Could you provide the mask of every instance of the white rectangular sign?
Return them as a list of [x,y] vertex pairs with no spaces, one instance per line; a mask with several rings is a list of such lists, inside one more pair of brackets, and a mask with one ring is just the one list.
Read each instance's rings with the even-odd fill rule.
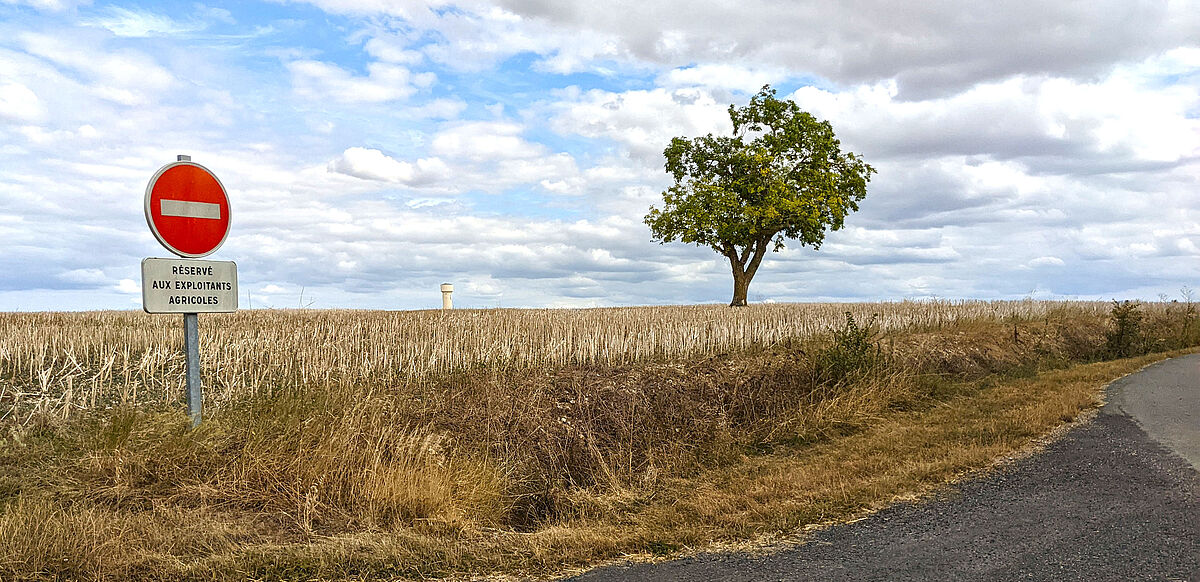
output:
[[233,312],[237,310],[238,298],[236,264],[231,261],[209,261],[189,259],[146,258],[142,260],[143,308],[147,313],[202,313]]

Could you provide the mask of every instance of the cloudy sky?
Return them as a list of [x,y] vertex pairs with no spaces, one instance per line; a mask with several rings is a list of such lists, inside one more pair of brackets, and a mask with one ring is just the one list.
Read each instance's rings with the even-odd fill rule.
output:
[[439,305],[438,283],[454,282],[456,305],[468,307],[592,306],[728,302],[732,286],[728,265],[709,249],[653,243],[642,218],[669,184],[661,154],[671,137],[730,132],[726,107],[743,103],[765,83],[833,125],[845,148],[861,154],[879,170],[859,211],[817,251],[792,245],[769,258],[750,287],[751,302],[944,298],[1154,298],[1200,287],[1200,1],[1022,1],[850,0],[831,2],[756,0],[571,1],[567,0],[326,0],[228,3],[0,0],[0,311],[56,309],[139,309],[141,258],[170,255],[156,243],[142,216],[145,185],[158,168],[184,153],[217,173],[229,191],[233,209],[232,233],[213,259],[238,261],[242,307],[430,308]]

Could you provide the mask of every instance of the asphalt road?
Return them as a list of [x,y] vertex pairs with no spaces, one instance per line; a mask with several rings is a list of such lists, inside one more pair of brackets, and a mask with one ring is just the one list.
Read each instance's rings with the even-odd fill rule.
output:
[[646,581],[958,580],[1085,580],[1089,582],[1147,580],[1200,582],[1200,357],[1199,353],[1162,362],[1117,381],[1108,387],[1108,403],[1092,421],[1078,427],[1040,453],[981,479],[962,484],[937,499],[894,506],[864,520],[819,532],[807,543],[765,555],[709,554],[663,563],[608,566],[572,578],[580,582]]

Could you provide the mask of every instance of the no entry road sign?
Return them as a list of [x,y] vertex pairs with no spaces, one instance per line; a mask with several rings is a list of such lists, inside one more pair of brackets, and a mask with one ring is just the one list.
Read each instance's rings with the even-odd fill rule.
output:
[[170,251],[182,257],[199,258],[214,252],[225,241],[230,225],[230,205],[224,187],[214,174],[204,167],[189,160],[181,160],[166,165],[157,171],[146,188],[145,201],[145,215],[151,230],[160,243]]
[[184,322],[184,343],[188,407],[193,429],[201,423],[203,394],[200,371],[198,314],[202,312],[231,312],[237,310],[237,281],[236,264],[231,261],[206,261],[194,260],[214,252],[225,241],[230,225],[230,205],[224,186],[208,169],[191,161],[190,156],[179,155],[176,162],[165,165],[154,174],[146,188],[144,207],[146,220],[153,234],[162,245],[183,259],[146,258],[142,261],[143,309],[150,313],[182,313]]

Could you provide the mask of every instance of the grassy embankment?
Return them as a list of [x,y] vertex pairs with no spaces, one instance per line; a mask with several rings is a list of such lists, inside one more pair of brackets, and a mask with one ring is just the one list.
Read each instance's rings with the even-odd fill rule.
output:
[[0,578],[146,579],[416,577],[495,573],[539,576],[629,553],[663,554],[698,545],[793,534],[806,526],[847,518],[986,466],[1096,405],[1100,385],[1163,355],[1101,360],[1193,346],[1200,336],[1190,304],[1156,304],[1120,314],[1105,304],[1019,302],[705,308],[396,314],[283,312],[212,317],[205,331],[211,413],[200,431],[190,431],[177,403],[182,386],[171,321],[134,314],[0,315],[0,402],[5,408],[0,462]]

